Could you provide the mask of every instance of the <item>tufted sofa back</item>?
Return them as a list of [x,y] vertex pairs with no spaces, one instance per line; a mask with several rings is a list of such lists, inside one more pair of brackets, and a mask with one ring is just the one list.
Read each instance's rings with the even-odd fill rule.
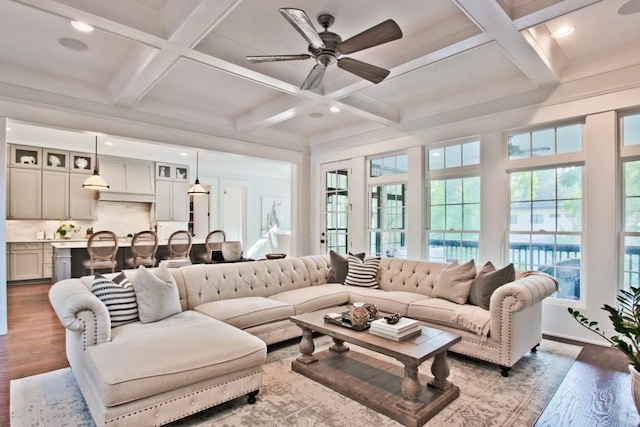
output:
[[430,297],[434,284],[440,273],[448,264],[445,263],[410,260],[392,258],[381,258],[378,274],[378,282],[381,289],[388,291],[401,291],[419,293]]
[[204,303],[220,300],[244,297],[268,297],[275,294],[304,287],[311,286],[310,275],[304,262],[299,258],[289,259],[221,264],[198,264],[179,268],[183,276],[187,295],[188,307],[193,308]]

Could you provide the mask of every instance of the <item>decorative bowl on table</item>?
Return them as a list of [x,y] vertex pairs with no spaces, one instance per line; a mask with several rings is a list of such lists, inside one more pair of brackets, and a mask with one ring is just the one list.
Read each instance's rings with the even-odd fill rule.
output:
[[286,257],[286,254],[282,253],[268,253],[270,254],[265,254],[265,257],[270,260],[278,259],[282,259]]

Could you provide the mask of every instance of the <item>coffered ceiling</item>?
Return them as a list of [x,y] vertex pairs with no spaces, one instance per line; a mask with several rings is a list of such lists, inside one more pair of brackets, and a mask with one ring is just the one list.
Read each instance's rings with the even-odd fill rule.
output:
[[[375,140],[377,134],[400,136],[462,117],[481,114],[475,106],[492,104],[498,109],[505,97],[511,100],[502,107],[535,103],[560,101],[562,97],[586,96],[593,91],[588,82],[598,76],[611,76],[600,90],[612,91],[640,85],[640,72],[618,83],[616,75],[640,66],[640,0],[405,0],[398,2],[378,0],[110,0],[0,0],[0,98],[32,102],[201,133],[211,137],[303,152],[357,141]],[[298,89],[314,65],[314,60],[251,64],[246,55],[299,54],[307,52],[307,43],[277,10],[282,7],[303,8],[318,30],[317,16],[327,12],[336,18],[331,30],[346,39],[389,18],[395,20],[404,33],[401,39],[347,56],[391,70],[390,76],[377,85],[330,65],[319,88],[312,91]],[[542,99],[538,94],[574,81],[585,81],[584,89]],[[92,33],[79,33],[69,23],[75,19],[96,27]],[[572,35],[553,39],[552,33],[566,24],[574,28]],[[340,112],[330,112],[331,106],[340,108]]]

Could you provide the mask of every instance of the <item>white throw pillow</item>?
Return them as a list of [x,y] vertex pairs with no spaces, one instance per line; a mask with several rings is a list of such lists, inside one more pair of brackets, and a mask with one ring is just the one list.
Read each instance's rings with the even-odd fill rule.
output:
[[466,304],[470,291],[472,282],[476,275],[476,270],[474,261],[473,259],[464,264],[458,265],[457,261],[449,265],[441,272],[439,277],[434,286],[432,294],[435,297],[442,298],[460,304]]
[[108,279],[101,274],[97,273],[92,284],[91,292],[98,297],[106,306],[110,316],[112,328],[139,320],[138,313],[138,306],[134,289],[132,285],[122,272],[111,280]]
[[178,313],[182,312],[179,293],[177,285],[173,277],[166,266],[162,265],[156,269],[154,274],[143,266],[139,267],[134,280],[133,285],[137,299],[139,316],[141,323],[149,323],[158,321]]
[[348,272],[344,284],[347,285],[374,288],[378,288],[377,276],[380,258],[372,258],[361,260],[357,257],[349,254],[348,259]]

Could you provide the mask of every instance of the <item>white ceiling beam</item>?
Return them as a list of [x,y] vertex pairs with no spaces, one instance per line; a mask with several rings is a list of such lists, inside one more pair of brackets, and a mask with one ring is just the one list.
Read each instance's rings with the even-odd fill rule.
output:
[[355,93],[349,96],[333,102],[333,105],[342,110],[359,116],[366,119],[388,126],[398,124],[401,118],[401,111],[395,107],[381,102],[368,96],[361,94]]
[[453,0],[463,12],[496,41],[510,58],[534,84],[540,87],[559,84],[559,78],[545,59],[540,57],[534,48],[529,44],[525,38],[514,26],[511,19],[495,0]]
[[305,99],[288,95],[284,95],[236,118],[236,124],[237,130],[248,132],[284,121],[296,115],[322,104],[322,100],[319,96],[314,99]]

